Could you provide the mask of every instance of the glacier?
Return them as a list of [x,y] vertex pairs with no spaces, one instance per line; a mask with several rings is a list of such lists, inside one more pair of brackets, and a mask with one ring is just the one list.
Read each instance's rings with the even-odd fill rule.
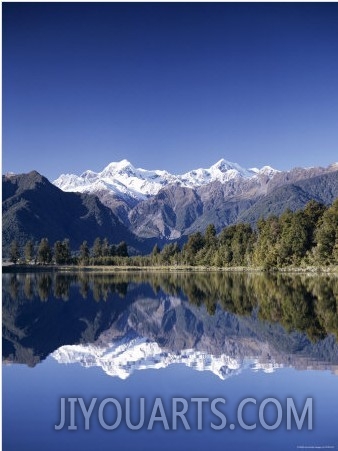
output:
[[122,198],[128,197],[138,200],[143,200],[158,193],[164,187],[172,184],[184,187],[193,188],[199,187],[217,181],[224,183],[237,178],[242,178],[247,179],[263,175],[269,178],[273,177],[279,171],[269,166],[265,166],[260,169],[255,168],[245,169],[236,163],[221,159],[208,169],[199,168],[180,175],[172,174],[164,170],[148,170],[140,168],[135,168],[128,160],[124,159],[119,162],[113,162],[109,164],[100,172],[95,172],[91,170],[87,170],[80,175],[70,174],[62,174],[52,183],[64,191],[70,192],[91,193],[95,194],[103,191],[107,191]]

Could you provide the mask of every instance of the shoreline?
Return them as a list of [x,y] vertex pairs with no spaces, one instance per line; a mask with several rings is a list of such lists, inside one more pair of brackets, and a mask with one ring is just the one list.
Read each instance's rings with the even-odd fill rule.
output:
[[226,272],[241,273],[265,273],[300,274],[323,275],[327,274],[334,275],[338,275],[338,266],[331,266],[323,267],[317,266],[295,267],[289,267],[275,268],[268,270],[258,267],[226,267],[192,266],[187,266],[183,265],[177,266],[113,266],[97,265],[93,266],[51,265],[28,265],[2,264],[2,273],[16,273],[39,272],[98,272],[102,273],[133,272],[176,272],[180,273],[187,272],[193,273],[208,272],[228,273]]

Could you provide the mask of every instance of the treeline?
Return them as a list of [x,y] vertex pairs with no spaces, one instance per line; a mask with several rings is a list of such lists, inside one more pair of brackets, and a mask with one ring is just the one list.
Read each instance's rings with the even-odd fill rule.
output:
[[116,264],[115,258],[123,258],[128,257],[128,252],[127,243],[123,241],[119,245],[110,244],[107,238],[102,240],[98,236],[90,249],[86,240],[80,246],[78,251],[74,252],[71,251],[69,239],[65,239],[62,241],[56,241],[52,247],[47,238],[42,238],[40,243],[34,243],[29,239],[22,250],[15,239],[10,246],[10,261],[14,263],[41,264],[45,265],[54,263],[58,265],[77,265]]
[[313,200],[308,203],[304,209],[294,212],[287,210],[280,217],[274,216],[259,220],[255,230],[248,224],[239,223],[225,228],[217,235],[214,225],[209,225],[204,234],[198,232],[191,235],[181,251],[176,243],[165,245],[161,251],[156,245],[151,255],[143,260],[147,263],[157,265],[197,265],[221,267],[261,267],[265,269],[278,268],[288,266],[315,265],[338,265],[338,198],[331,207],[327,207]]
[[[249,224],[239,223],[225,228],[217,235],[215,226],[211,224],[207,227],[204,234],[198,232],[189,236],[188,240],[181,249],[177,242],[166,244],[161,250],[157,244],[149,256],[128,256],[127,244],[123,242],[117,246],[109,244],[107,240],[96,239],[91,250],[85,241],[73,257],[69,249],[69,244],[67,240],[55,243],[53,249],[49,246],[47,238],[40,241],[36,255],[37,262],[44,264],[54,262],[58,264],[102,265],[139,266],[187,266],[238,267],[257,267],[269,270],[286,266],[317,265],[325,266],[338,264],[338,198],[329,208],[312,200],[301,210],[294,212],[287,210],[280,217],[274,216],[259,220],[255,230]],[[11,246],[11,261],[16,262],[20,257],[20,251],[15,241]],[[32,260],[32,243],[27,243],[24,249],[24,257],[27,262]]]

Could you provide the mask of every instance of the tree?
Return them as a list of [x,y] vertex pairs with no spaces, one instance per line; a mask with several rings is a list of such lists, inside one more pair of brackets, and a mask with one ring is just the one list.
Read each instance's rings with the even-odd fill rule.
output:
[[320,263],[327,264],[334,263],[338,263],[338,199],[336,199],[332,206],[325,211],[320,222],[318,227],[315,233],[315,237],[317,244],[315,251],[317,255],[317,259]]
[[110,249],[109,242],[107,238],[104,238],[103,242],[102,243],[102,256],[105,257],[109,256],[110,254]]
[[62,264],[63,262],[63,247],[61,241],[56,241],[54,245],[54,255],[55,263],[58,264]]
[[298,265],[309,249],[310,244],[308,232],[308,220],[303,210],[295,212],[287,211],[279,218],[280,230],[280,235],[277,242],[276,247],[278,251],[278,266],[294,264]]
[[110,247],[110,256],[114,256],[118,255],[116,253],[117,249],[116,245],[112,244]]
[[229,266],[232,264],[233,256],[232,243],[234,236],[236,232],[236,227],[237,226],[233,225],[232,226],[226,227],[222,230],[219,236],[219,242],[221,247],[221,251],[220,252],[222,261],[224,266]]
[[56,264],[66,264],[70,262],[71,258],[71,254],[69,244],[69,240],[64,238],[63,242],[59,241],[56,242],[54,246],[54,257]]
[[254,255],[254,259],[255,263],[259,266],[263,266],[264,269],[269,269],[273,268],[277,266],[279,261],[279,250],[277,246],[278,241],[280,237],[281,231],[280,223],[278,217],[272,216],[266,219],[260,219],[257,223],[258,234],[258,238],[255,246]]
[[327,208],[327,207],[320,203],[314,200],[310,200],[306,205],[303,211],[306,219],[306,225],[308,237],[308,246],[310,247],[315,244],[315,231],[323,215]]
[[28,263],[32,261],[34,252],[34,246],[32,241],[30,240],[29,239],[25,245],[24,250],[24,254],[26,262],[28,262]]
[[71,261],[71,256],[70,243],[69,239],[65,238],[62,243],[63,247],[63,259],[65,264],[70,263]]
[[161,252],[159,247],[157,243],[156,243],[153,248],[152,252],[151,253],[152,256],[156,256]]
[[190,234],[188,241],[184,246],[183,251],[184,249],[185,260],[188,264],[192,265],[199,262],[196,261],[196,254],[201,250],[202,250],[205,244],[205,240],[203,236],[200,232],[197,232],[191,235]]
[[175,259],[176,255],[180,253],[180,249],[177,243],[176,242],[174,243],[166,244],[163,248],[161,252],[161,259],[163,263],[168,264],[172,263]]
[[102,243],[100,238],[98,237],[97,237],[94,242],[92,252],[93,257],[96,258],[102,257]]
[[235,225],[235,231],[231,245],[232,254],[233,260],[233,264],[238,266],[247,265],[248,255],[252,250],[252,244],[253,246],[252,240],[253,232],[251,226],[248,224],[240,223]]
[[38,262],[43,264],[47,264],[51,262],[52,258],[52,250],[50,246],[47,238],[42,238],[39,245],[38,250]]
[[206,229],[204,236],[205,241],[205,245],[209,248],[215,248],[217,244],[216,231],[214,224],[209,224]]
[[216,259],[217,262],[221,259],[224,266],[241,266],[251,264],[251,259],[255,237],[253,230],[249,224],[241,223],[224,228],[219,235],[219,255]]
[[116,255],[122,257],[128,257],[128,252],[127,245],[125,241],[123,241],[117,246],[116,251]]
[[82,265],[88,265],[90,253],[87,241],[83,241],[83,242],[80,247],[80,253],[79,258]]
[[160,257],[160,252],[161,252],[159,247],[157,243],[154,246],[150,256],[150,261],[152,265],[154,265],[158,264]]
[[13,240],[11,243],[10,248],[10,261],[16,264],[18,260],[20,257],[20,253],[19,246],[17,240]]

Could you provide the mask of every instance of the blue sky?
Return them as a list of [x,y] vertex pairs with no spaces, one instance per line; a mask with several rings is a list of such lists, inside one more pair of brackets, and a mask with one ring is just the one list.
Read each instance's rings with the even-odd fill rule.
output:
[[136,166],[149,169],[160,168],[179,173],[199,167],[208,167],[222,157],[246,167],[270,165],[280,169],[302,166],[326,165],[338,159],[338,3],[147,3],[3,3],[3,171],[24,172],[35,169],[52,179],[64,172],[80,173],[87,169],[100,170],[110,162],[126,158]]

